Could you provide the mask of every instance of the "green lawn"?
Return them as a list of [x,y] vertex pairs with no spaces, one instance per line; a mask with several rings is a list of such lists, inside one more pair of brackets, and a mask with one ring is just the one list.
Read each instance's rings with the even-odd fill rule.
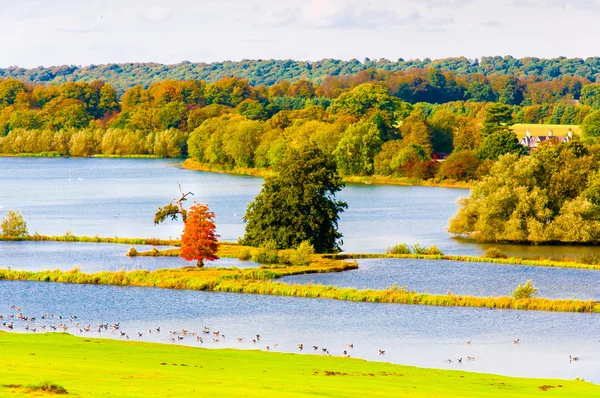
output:
[[568,129],[571,129],[574,135],[579,136],[581,135],[581,128],[577,125],[565,125],[543,124],[516,124],[511,127],[516,134],[519,139],[525,137],[527,130],[531,131],[531,136],[547,136],[550,129],[553,131],[554,136],[567,136]]
[[600,387],[586,382],[537,379],[524,379],[473,373],[424,369],[344,358],[233,350],[214,350],[147,343],[81,338],[63,334],[30,334],[0,333],[0,396],[20,397],[45,396],[49,394],[30,388],[48,382],[64,387],[69,395],[87,397],[113,396],[118,397],[187,397],[206,396],[281,397],[304,396],[355,397],[359,396],[438,397],[600,397]]

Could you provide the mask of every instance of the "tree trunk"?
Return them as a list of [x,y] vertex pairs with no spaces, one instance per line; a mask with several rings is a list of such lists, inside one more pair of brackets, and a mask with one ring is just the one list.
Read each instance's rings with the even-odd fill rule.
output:
[[199,268],[200,268],[204,267],[204,263],[202,259],[200,259],[199,261],[198,259],[197,266]]

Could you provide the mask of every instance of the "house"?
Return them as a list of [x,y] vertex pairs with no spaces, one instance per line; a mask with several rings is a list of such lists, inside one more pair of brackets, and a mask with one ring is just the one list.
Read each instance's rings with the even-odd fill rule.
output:
[[566,143],[572,140],[573,136],[571,130],[569,129],[566,136],[554,136],[552,130],[549,131],[547,136],[532,136],[529,130],[526,132],[526,136],[519,141],[520,144],[530,150],[537,147],[542,143],[549,140],[554,140],[558,143]]

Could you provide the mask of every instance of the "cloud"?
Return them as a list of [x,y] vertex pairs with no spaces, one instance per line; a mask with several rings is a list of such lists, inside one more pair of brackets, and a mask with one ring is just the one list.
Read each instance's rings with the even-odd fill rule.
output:
[[498,21],[485,21],[487,22],[482,22],[480,25],[484,27],[494,28],[501,27],[505,26],[506,24],[504,22]]
[[55,32],[60,33],[75,33],[79,34],[96,33],[105,33],[106,31],[105,27],[99,26],[92,26],[94,27],[86,28],[59,28],[55,29]]
[[513,4],[518,7],[544,7],[548,8],[552,7],[556,7],[564,9],[571,8],[575,9],[594,10],[598,10],[598,7],[600,7],[600,0],[513,0]]
[[411,0],[408,2],[426,6],[426,7],[430,8],[460,8],[473,2],[473,0]]
[[164,22],[171,18],[173,12],[168,8],[160,6],[151,6],[146,10],[139,14],[140,18],[146,21],[153,22]]
[[400,25],[413,23],[421,20],[421,15],[415,10],[407,14],[401,14],[391,8],[374,7],[367,3],[351,0],[311,0],[310,2],[300,7],[270,10],[264,15],[262,22],[271,26],[288,26],[292,25],[305,28],[332,29],[372,29],[395,25]]

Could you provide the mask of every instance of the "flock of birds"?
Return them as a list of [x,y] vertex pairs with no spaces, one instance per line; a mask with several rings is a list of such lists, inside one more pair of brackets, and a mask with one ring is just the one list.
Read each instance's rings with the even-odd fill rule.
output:
[[[23,330],[31,332],[43,331],[54,332],[66,332],[83,335],[92,332],[101,333],[109,331],[114,335],[126,340],[130,339],[129,334],[122,329],[120,322],[114,323],[100,323],[96,325],[86,324],[81,324],[76,315],[65,316],[46,313],[35,317],[23,315],[22,308],[11,303],[9,307],[13,313],[4,315],[0,314],[0,330],[5,329],[9,331]],[[226,337],[220,330],[213,330],[205,325],[198,333],[187,329],[168,331],[169,343],[187,343],[191,340],[199,344],[207,342],[217,343],[224,342]],[[141,340],[144,336],[157,335],[164,336],[167,332],[162,330],[160,326],[143,332],[139,331],[133,336]],[[306,351],[330,356],[329,348],[313,345],[306,347]],[[242,337],[236,337],[237,344],[245,341],[251,341],[256,347],[261,347],[261,334],[255,334],[249,340]],[[354,347],[354,343],[348,343],[340,354],[349,358]],[[278,343],[273,343],[262,346],[268,351],[278,349]],[[464,359],[462,357],[455,360],[447,359],[443,362],[462,364]],[[299,352],[305,352],[305,345],[301,343],[296,345]],[[569,355],[569,362],[578,361],[580,357]],[[383,356],[387,352],[383,349],[378,349],[378,355]],[[520,344],[520,339],[512,340],[512,344],[516,345]],[[467,356],[467,361],[475,361],[475,357]],[[472,340],[465,340],[464,345],[471,345]]]

